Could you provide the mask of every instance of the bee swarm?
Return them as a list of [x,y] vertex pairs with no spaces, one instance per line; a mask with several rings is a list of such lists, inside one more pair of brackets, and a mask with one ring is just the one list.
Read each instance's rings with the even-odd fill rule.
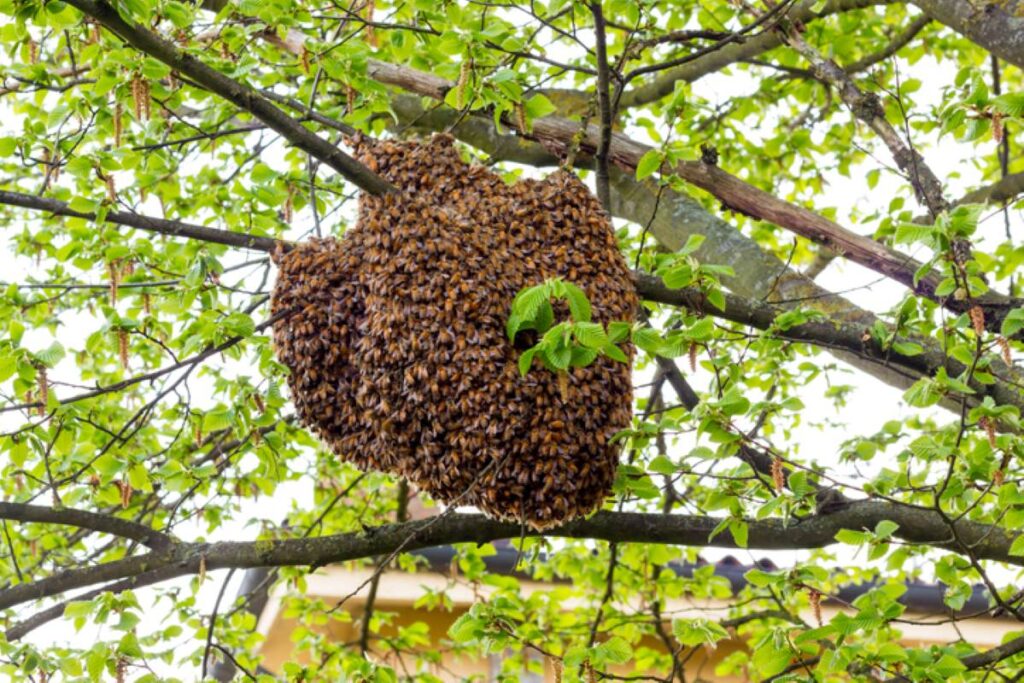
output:
[[[476,506],[491,516],[545,529],[598,508],[611,490],[619,455],[610,437],[631,423],[631,367],[600,356],[589,367],[569,369],[567,387],[538,361],[524,378],[516,369],[520,352],[506,336],[505,323],[518,290],[556,276],[582,287],[592,303],[594,322],[632,321],[638,303],[630,273],[620,253],[607,215],[585,185],[570,172],[557,171],[542,181],[522,180],[510,186],[488,169],[463,163],[449,136],[437,136],[426,143],[356,140],[356,150],[361,160],[399,188],[399,192],[361,198],[357,223],[340,238],[312,239],[281,256],[272,312],[296,310],[274,326],[277,358],[291,370],[289,381],[299,416],[340,457],[364,469],[377,469],[401,476],[445,503]],[[568,317],[565,307],[556,304],[556,320]]]

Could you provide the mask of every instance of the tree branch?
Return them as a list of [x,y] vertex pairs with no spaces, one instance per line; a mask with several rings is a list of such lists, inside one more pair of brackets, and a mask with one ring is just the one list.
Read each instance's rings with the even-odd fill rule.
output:
[[[272,238],[250,235],[173,220],[152,217],[124,211],[111,211],[102,216],[105,222],[157,233],[267,252],[272,252],[280,242]],[[96,213],[74,211],[63,201],[16,192],[0,190],[0,204],[47,212],[57,216],[80,218],[94,221],[98,220]]]
[[[940,367],[946,367],[953,377],[964,369],[958,361],[950,359],[926,340],[900,339],[921,344],[926,352],[913,356],[902,355],[872,339],[863,340],[866,321],[849,323],[831,319],[820,319],[783,330],[775,328],[775,321],[786,309],[732,294],[726,294],[726,310],[720,311],[708,305],[704,294],[697,288],[670,290],[657,278],[645,273],[635,273],[638,293],[646,300],[688,308],[695,311],[772,332],[776,337],[811,344],[830,349],[840,349],[884,368],[888,372],[898,371],[911,382],[921,377],[930,376]],[[108,222],[143,230],[271,252],[279,245],[288,246],[287,242],[124,212],[111,212],[105,216]],[[84,400],[155,378],[175,369],[200,361],[240,340],[232,339],[172,366],[66,399],[63,403]],[[94,219],[94,215],[71,211],[63,202],[16,193],[0,191],[0,203],[48,211],[54,214]],[[1018,392],[1000,382],[990,385],[976,384],[977,398],[990,395],[1000,404],[1016,405],[1024,409],[1024,401]],[[0,412],[35,407],[39,403],[27,403],[0,408]],[[269,320],[260,324],[260,330],[274,321]]]
[[1024,0],[1003,0],[999,2],[966,2],[962,0],[910,0],[933,18],[951,28],[998,57],[1020,68],[1024,68]]
[[177,542],[173,537],[136,522],[110,515],[69,508],[57,508],[10,502],[0,502],[0,519],[15,521],[65,525],[109,534],[136,541],[154,550],[164,550],[172,546]]
[[1007,176],[996,182],[968,193],[959,199],[955,204],[984,203],[991,203],[996,204],[1013,201],[1024,192],[1024,172],[1018,172]]
[[[934,293],[943,279],[935,270],[914,280],[922,264],[911,257],[849,230],[810,210],[787,202],[746,182],[716,166],[697,161],[681,161],[673,165],[666,164],[659,170],[664,175],[674,174],[713,195],[728,209],[781,227],[842,254],[846,258],[905,285],[917,294],[930,299],[958,313],[966,312],[968,303]],[[442,91],[438,77],[405,67],[393,66],[382,67],[372,61],[367,73],[374,79],[432,97]],[[528,137],[539,142],[547,148],[563,152],[569,149],[580,129],[578,123],[554,115],[536,120]],[[609,154],[609,159],[622,168],[634,170],[642,157],[653,148],[619,133],[613,133]],[[986,327],[997,331],[1006,313],[1018,303],[994,291],[971,300],[985,309]],[[592,155],[600,146],[600,127],[591,125],[586,128],[580,149]]]
[[[210,345],[202,351],[171,365],[125,379],[110,385],[100,387],[59,401],[60,406],[91,399],[109,393],[119,391],[139,383],[153,380],[179,369],[195,366],[211,356],[221,352],[245,340],[246,336],[234,336],[216,345]],[[277,321],[289,315],[293,312],[286,310],[272,316],[255,326],[254,333],[270,327]],[[43,403],[39,401],[28,402],[0,407],[0,413],[38,407],[45,407]]]
[[851,75],[865,70],[885,60],[894,55],[907,45],[926,27],[933,21],[930,16],[924,15],[917,18],[891,40],[883,49],[855,61],[843,67],[845,72]]
[[610,93],[610,81],[604,17],[600,0],[590,3],[590,9],[593,16],[596,46],[595,55],[597,62],[597,94],[600,122],[600,137],[595,154],[597,169],[596,187],[599,201],[606,211],[610,211],[611,202],[608,163],[608,154],[611,142],[613,115]]
[[810,62],[815,76],[836,88],[842,100],[856,117],[867,125],[886,145],[900,169],[907,175],[918,196],[928,209],[933,220],[950,206],[944,196],[942,184],[920,154],[907,143],[886,119],[884,107],[876,95],[862,91],[855,83],[848,72],[842,68],[833,60],[824,58],[818,51],[807,43],[797,29],[790,27],[785,30],[787,42]]
[[[923,339],[896,337],[892,343],[911,342],[922,345],[922,352],[915,355],[902,355],[865,332],[864,326],[818,317],[803,323],[783,328],[776,325],[776,321],[784,310],[774,306],[729,294],[725,295],[726,303],[725,310],[719,311],[708,305],[704,294],[698,288],[668,289],[660,279],[647,274],[635,273],[638,291],[645,300],[685,307],[689,309],[770,332],[773,337],[845,351],[867,360],[899,369],[907,375],[914,377],[930,377],[943,366],[951,376],[958,376],[967,370],[967,366],[947,356],[941,347]],[[1024,399],[1018,390],[999,382],[989,385],[974,382],[971,386],[976,393],[971,399],[970,404],[990,394],[998,405],[1007,404],[1024,408]]]
[[133,25],[124,20],[117,11],[103,0],[68,0],[68,4],[94,19],[138,50],[155,58],[188,77],[204,88],[252,114],[297,147],[325,163],[366,192],[376,195],[395,190],[391,184],[332,144],[311,132],[252,88],[230,78],[195,58],[141,25]]
[[[709,538],[721,519],[713,517],[601,511],[592,516],[542,533],[517,524],[501,522],[476,514],[452,514],[421,520],[370,528],[363,531],[312,538],[210,543],[178,543],[166,549],[91,567],[71,569],[33,583],[17,585],[0,592],[0,610],[108,581],[131,579],[134,589],[178,577],[216,569],[285,566],[318,566],[390,553],[401,546],[404,551],[460,543],[482,543],[526,535],[599,540],[620,543],[647,543],[730,548],[739,547],[728,530]],[[797,520],[747,520],[749,549],[809,549],[833,545],[840,529],[871,530],[882,520],[892,520],[899,525],[894,537],[916,544],[930,545],[958,553],[962,545],[955,541],[946,522],[934,509],[863,499],[829,514],[820,514]],[[1017,535],[998,527],[962,520],[955,523],[957,537],[980,558],[1024,567],[1024,558],[1008,552]]]
[[[667,71],[659,77],[625,92],[621,101],[622,107],[635,107],[653,102],[672,93],[677,81],[693,82],[709,74],[720,70],[731,64],[754,57],[783,44],[783,36],[775,31],[767,31],[742,42],[725,46],[716,51]],[[813,9],[817,3],[812,0],[803,0],[783,15],[791,21],[805,23],[834,14],[846,12],[880,4],[888,4],[894,0],[829,0],[818,12]]]

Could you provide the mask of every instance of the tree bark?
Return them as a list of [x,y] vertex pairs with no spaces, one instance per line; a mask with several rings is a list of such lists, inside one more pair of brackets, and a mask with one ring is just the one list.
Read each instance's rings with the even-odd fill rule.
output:
[[892,537],[916,544],[923,544],[1023,567],[1024,557],[1010,554],[1010,548],[1018,535],[990,525],[964,520],[953,522],[960,545],[954,542],[949,524],[933,509],[873,500],[851,502],[830,513],[795,519],[746,520],[748,531],[747,543],[741,546],[728,529],[710,537],[722,519],[708,516],[613,512],[606,511],[542,532],[475,514],[446,513],[427,519],[370,528],[364,531],[307,538],[242,542],[180,543],[163,550],[93,566],[67,570],[32,583],[19,584],[0,592],[0,610],[74,590],[107,582],[130,579],[134,588],[215,569],[290,566],[318,567],[333,563],[456,543],[482,543],[524,535],[599,540],[618,543],[648,543],[703,547],[804,550],[836,544],[835,534],[844,529],[871,531],[883,519],[899,524]]
[[951,28],[998,57],[1020,68],[1024,68],[1024,0],[912,0],[910,1],[936,20]]

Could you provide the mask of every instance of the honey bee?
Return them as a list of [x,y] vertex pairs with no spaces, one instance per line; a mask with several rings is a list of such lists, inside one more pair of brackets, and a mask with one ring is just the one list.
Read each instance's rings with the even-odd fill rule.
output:
[[282,255],[271,311],[295,308],[300,312],[275,324],[273,339],[277,358],[290,369],[289,383],[299,416],[338,456],[364,469],[381,469],[407,478],[440,500],[474,504],[492,516],[546,528],[599,507],[611,489],[619,454],[609,437],[631,423],[630,367],[602,358],[575,374],[563,402],[555,375],[537,367],[524,378],[517,373],[518,352],[505,338],[504,325],[512,299],[520,289],[557,275],[585,289],[599,323],[631,318],[638,302],[606,214],[586,187],[573,175],[560,170],[543,181],[527,180],[508,185],[487,168],[465,165],[449,136],[437,136],[425,143],[354,139],[357,155],[403,191],[382,197],[361,196],[357,223],[340,239],[313,239]]

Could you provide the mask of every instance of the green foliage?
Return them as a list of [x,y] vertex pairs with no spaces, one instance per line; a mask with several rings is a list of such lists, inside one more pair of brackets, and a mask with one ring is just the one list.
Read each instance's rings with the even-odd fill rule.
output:
[[[869,127],[859,124],[773,23],[753,26],[765,3],[604,0],[610,64],[644,72],[625,83],[613,130],[651,146],[634,169],[611,171],[616,202],[618,239],[629,264],[701,299],[692,309],[645,302],[642,324],[605,323],[569,275],[520,291],[507,319],[509,340],[525,345],[519,369],[562,372],[635,349],[635,422],[612,440],[623,449],[608,510],[693,516],[692,546],[542,537],[522,539],[517,574],[493,570],[498,547],[459,543],[447,574],[407,551],[390,560],[390,575],[413,574],[418,614],[401,613],[383,581],[374,613],[363,623],[365,603],[317,594],[329,575],[311,577],[309,566],[282,566],[269,579],[292,654],[268,675],[264,638],[231,583],[210,619],[225,573],[216,569],[168,582],[69,600],[79,589],[7,610],[6,629],[49,607],[57,617],[21,639],[0,639],[0,676],[11,681],[198,680],[208,640],[230,652],[259,682],[329,680],[437,683],[455,658],[485,666],[509,683],[562,665],[566,683],[596,676],[667,679],[686,662],[686,680],[716,676],[778,681],[989,681],[1017,676],[1024,654],[966,671],[964,659],[996,644],[964,642],[954,630],[929,644],[902,640],[913,622],[949,620],[906,612],[906,581],[942,581],[944,609],[957,613],[986,579],[1005,602],[1018,590],[1013,558],[1024,558],[1024,462],[1016,372],[1024,314],[1018,300],[980,334],[967,309],[995,291],[1021,297],[1020,201],[958,204],[928,223],[908,176]],[[0,491],[5,502],[91,512],[195,541],[265,541],[347,534],[370,537],[399,514],[399,481],[349,467],[294,420],[283,369],[273,360],[267,297],[276,271],[268,253],[105,222],[113,212],[131,212],[259,238],[340,237],[357,214],[354,185],[228,100],[85,18],[70,3],[38,0],[0,0],[0,190],[63,203],[88,219],[4,206],[0,218]],[[464,151],[513,178],[539,176],[570,156],[589,181],[599,119],[592,8],[585,3],[395,2],[320,4],[297,0],[232,0],[216,11],[180,0],[117,0],[112,10],[173,43],[176,50],[263,94],[308,130],[346,150],[343,133],[386,137],[445,130],[458,135]],[[828,15],[798,23],[804,40],[845,69],[864,92],[877,96],[884,117],[939,175],[950,201],[1004,176],[998,149],[1009,147],[1008,175],[1023,173],[1024,76],[1001,61],[998,93],[988,52],[933,20],[892,56],[884,53],[921,12],[905,2],[834,11],[835,2],[797,3]],[[953,311],[908,289],[865,288],[869,280],[837,260],[819,280],[872,308],[869,312],[787,273],[816,265],[821,248],[708,193],[723,173],[924,261],[912,285],[937,272],[937,295],[962,304]],[[728,545],[744,563],[760,555],[764,524],[778,530],[773,549],[832,515],[820,499],[822,487],[992,528],[976,545],[924,544],[894,520],[847,525],[831,545],[783,555],[779,570],[750,569],[735,590],[702,545]],[[136,540],[79,527],[11,519],[3,524],[0,593],[83,567],[101,567],[148,551]],[[786,334],[809,322],[856,331],[872,356],[855,367],[833,357],[828,338],[813,344]],[[435,100],[377,81],[381,62],[421,70]],[[726,316],[726,293],[754,303],[775,302],[780,314],[754,328]],[[579,130],[572,155],[555,140],[527,138],[548,115],[568,118],[550,129]],[[970,553],[1001,541],[1012,562],[971,561]],[[900,376],[899,392],[862,381],[860,370]],[[372,570],[385,556],[351,560],[333,571]],[[702,184],[682,180],[681,162],[701,163]],[[828,599],[854,585],[862,594],[842,609]],[[732,62],[727,55],[766,43],[777,46]],[[660,96],[631,102],[634,93],[660,82]],[[958,264],[954,249],[970,240],[970,257]],[[777,259],[748,259],[750,244]],[[408,247],[444,259],[432,243]],[[357,644],[365,626],[370,657]],[[384,381],[407,381],[398,367]],[[697,399],[683,399],[680,376]],[[665,358],[680,372],[667,379]]]
[[[617,345],[626,339],[630,327],[628,323],[616,322],[606,326],[591,321],[591,304],[582,289],[572,283],[554,278],[520,291],[513,301],[506,327],[509,340],[515,341],[517,335],[528,330],[534,331],[539,337],[537,342],[522,352],[519,362],[520,375],[526,376],[535,358],[540,359],[545,367],[552,372],[565,372],[571,367],[586,367],[602,354],[618,362],[628,362],[627,356]],[[569,321],[555,323],[555,312],[551,299],[566,302],[570,317]]]

